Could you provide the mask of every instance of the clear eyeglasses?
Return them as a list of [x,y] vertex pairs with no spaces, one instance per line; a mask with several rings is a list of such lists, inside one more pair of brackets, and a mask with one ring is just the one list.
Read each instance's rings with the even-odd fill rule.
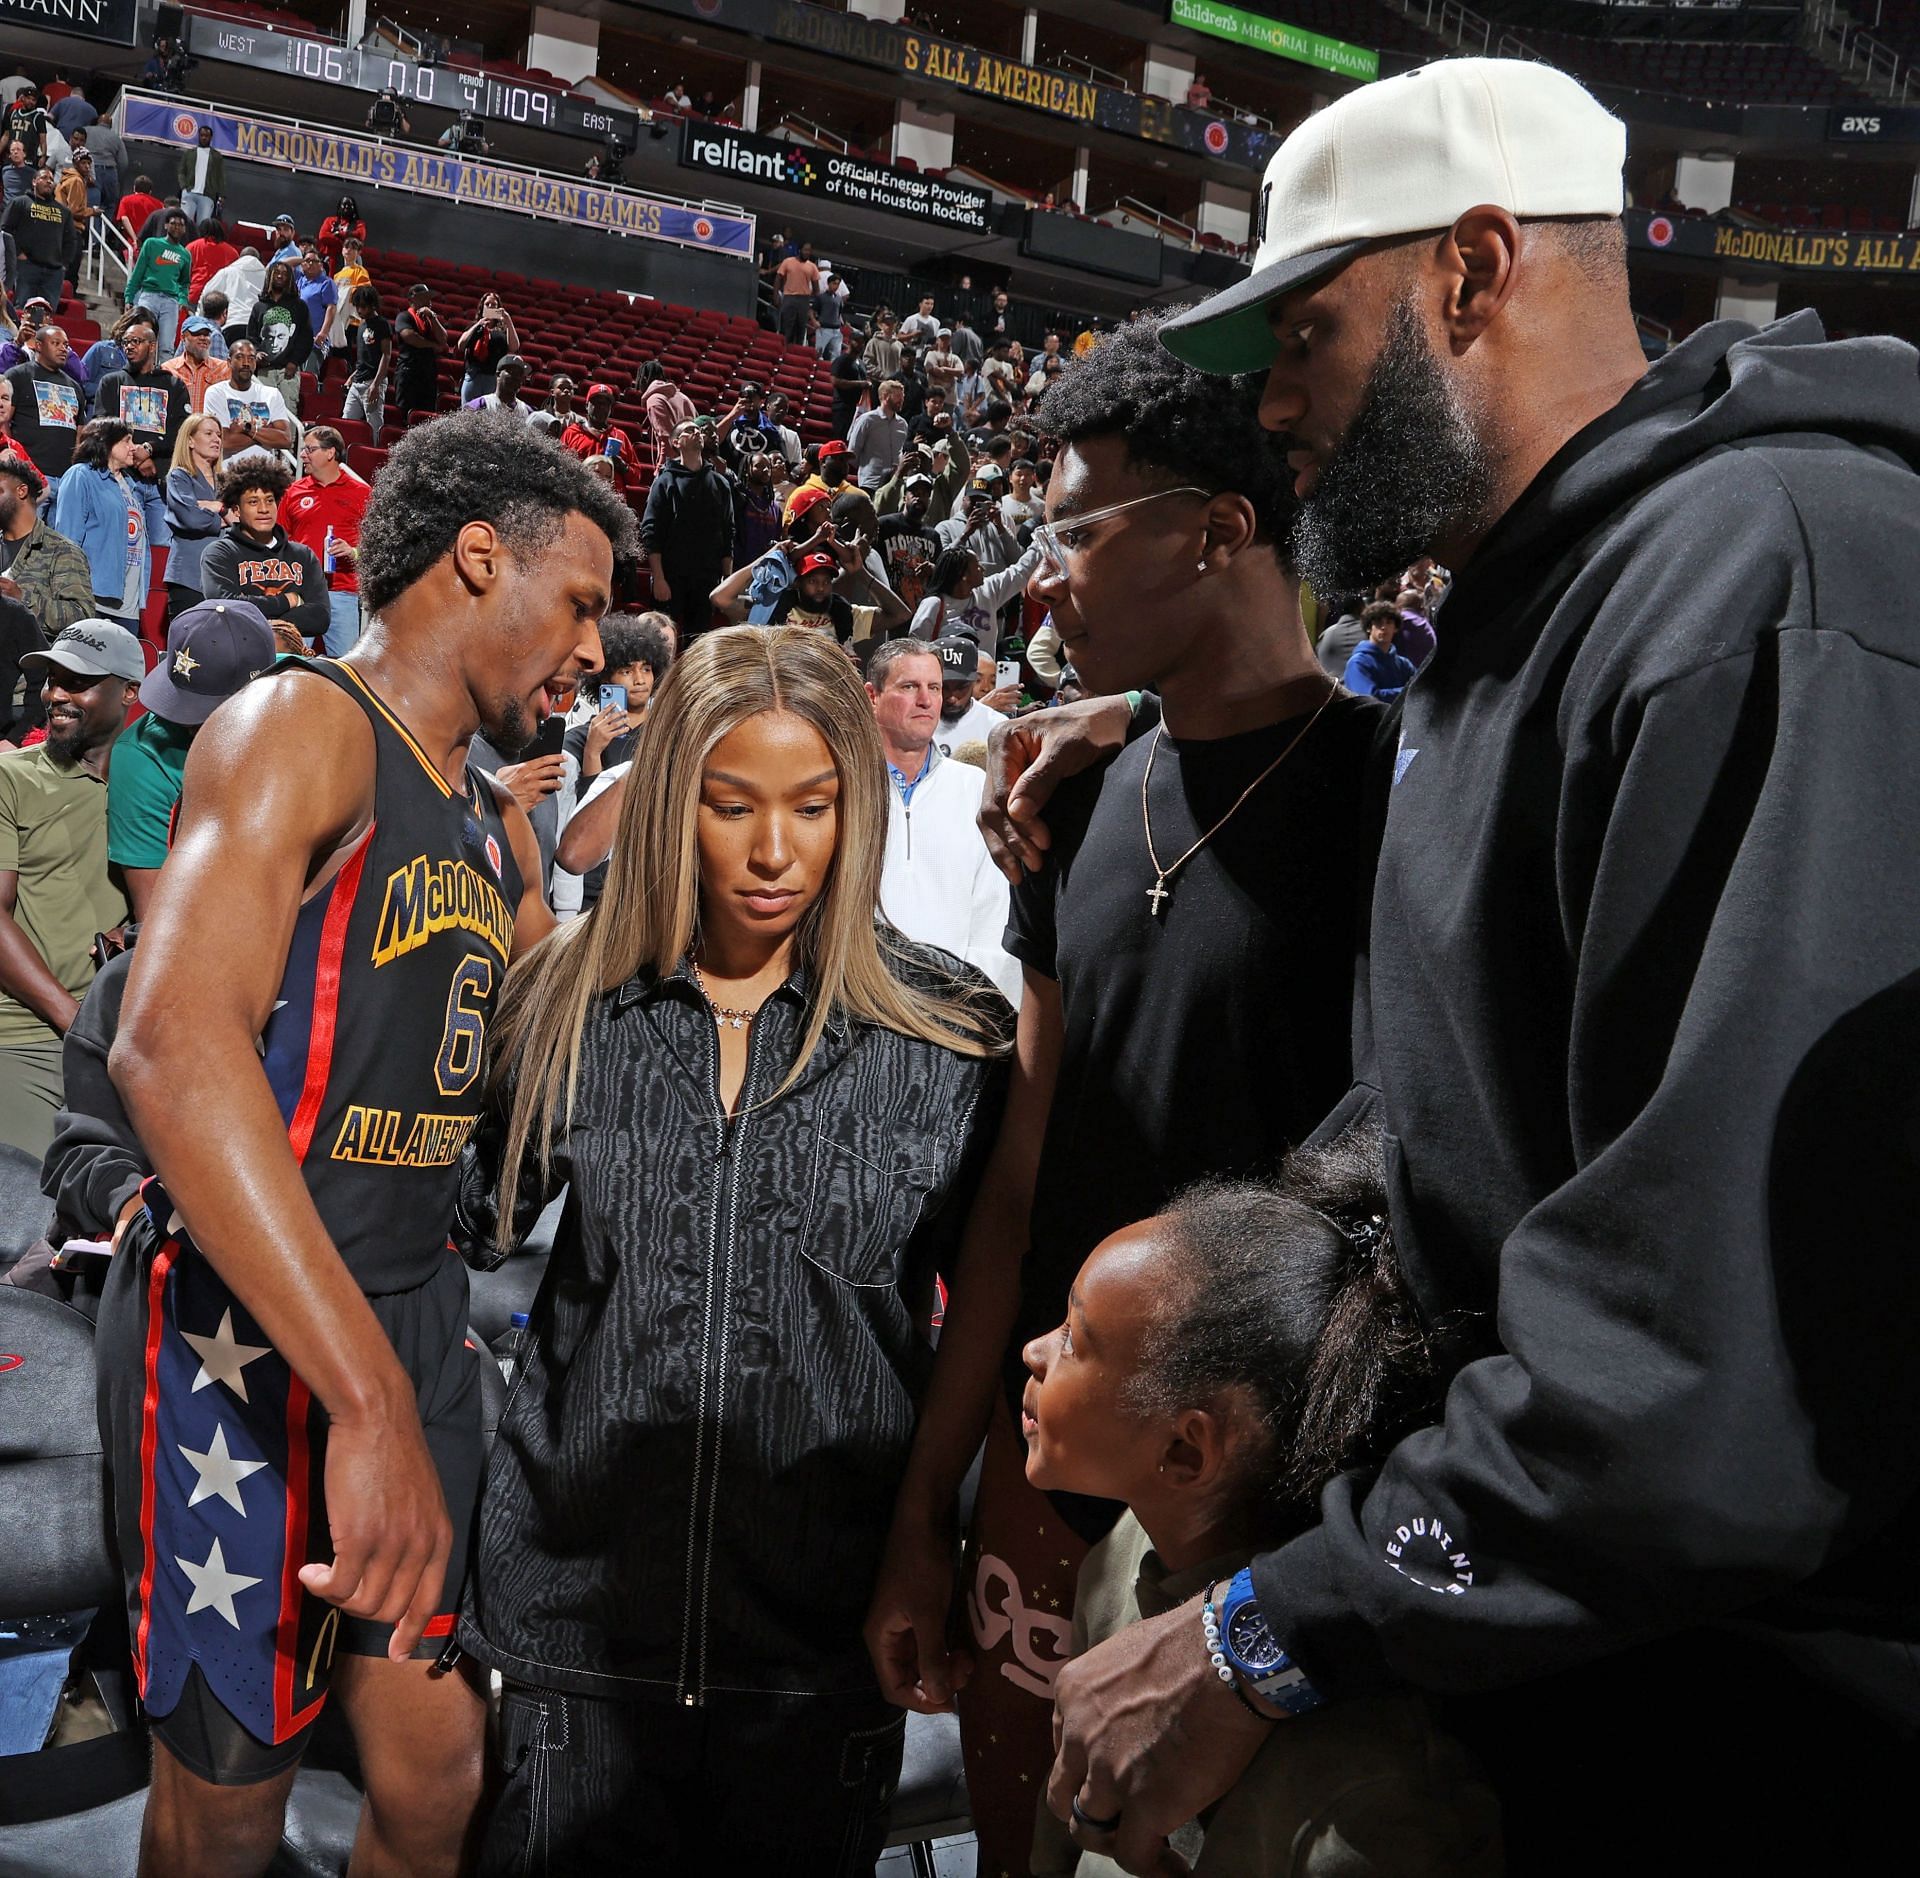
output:
[[1032,543],[1040,549],[1046,573],[1057,576],[1066,574],[1066,557],[1069,546],[1076,545],[1072,539],[1089,527],[1142,505],[1168,496],[1189,495],[1212,499],[1214,492],[1195,486],[1187,485],[1157,491],[1083,514],[1069,516],[1058,523],[1042,522],[1033,527]]

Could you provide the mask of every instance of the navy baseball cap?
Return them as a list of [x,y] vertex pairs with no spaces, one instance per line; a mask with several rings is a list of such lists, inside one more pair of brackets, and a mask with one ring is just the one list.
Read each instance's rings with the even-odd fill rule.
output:
[[176,724],[196,726],[204,722],[221,702],[272,666],[279,650],[265,614],[245,600],[207,600],[176,615],[169,628],[165,653],[140,685],[141,700],[155,715]]

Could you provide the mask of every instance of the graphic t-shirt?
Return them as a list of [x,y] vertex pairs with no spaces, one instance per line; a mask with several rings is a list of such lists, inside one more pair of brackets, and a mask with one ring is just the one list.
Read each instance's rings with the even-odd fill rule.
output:
[[932,525],[897,514],[881,518],[876,531],[876,544],[886,569],[888,581],[902,601],[915,608],[927,594],[932,569],[943,547]]
[[392,343],[393,325],[382,315],[372,315],[361,320],[355,331],[356,356],[352,374],[352,382],[370,385],[378,371],[383,348]]
[[829,633],[843,643],[852,639],[854,628],[854,617],[851,604],[839,595],[829,594],[822,606],[814,607],[803,600],[797,584],[788,588],[772,610],[770,623],[809,627]]
[[44,476],[58,477],[71,466],[77,430],[82,416],[80,387],[65,371],[24,363],[5,374],[13,394],[12,436]]
[[[277,388],[265,386],[254,380],[244,391],[226,381],[210,386],[205,394],[204,409],[225,428],[237,425],[244,419],[251,419],[256,427],[287,423],[289,418],[284,400]],[[242,461],[254,456],[277,454],[264,443],[233,451],[228,461]]]
[[284,361],[294,341],[297,329],[296,317],[290,308],[276,304],[262,304],[256,308],[260,326],[260,348],[263,365],[275,366]]

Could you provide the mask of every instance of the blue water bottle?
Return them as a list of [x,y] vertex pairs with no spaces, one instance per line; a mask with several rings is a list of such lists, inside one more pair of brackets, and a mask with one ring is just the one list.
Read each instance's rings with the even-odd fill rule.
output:
[[326,572],[331,575],[336,569],[336,560],[333,532],[329,524],[323,542],[323,565]]

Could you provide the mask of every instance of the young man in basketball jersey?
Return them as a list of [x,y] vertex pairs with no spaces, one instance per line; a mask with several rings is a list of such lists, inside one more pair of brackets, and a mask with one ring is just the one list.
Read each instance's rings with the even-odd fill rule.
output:
[[139,1683],[156,1739],[141,1871],[190,1878],[262,1873],[273,1856],[297,1763],[330,1689],[340,1694],[367,1782],[355,1874],[453,1874],[480,1794],[482,1702],[464,1674],[444,1663],[480,1467],[479,1366],[489,1358],[466,1341],[467,1278],[447,1245],[458,1156],[478,1110],[487,1021],[509,958],[549,930],[530,827],[508,797],[465,763],[474,731],[515,749],[600,655],[597,623],[609,603],[615,554],[636,550],[631,515],[579,462],[506,416],[460,414],[410,434],[389,459],[364,522],[360,568],[372,622],[349,661],[282,667],[225,705],[199,734],[187,766],[178,838],[158,882],[109,1063],[156,1176],[118,1257],[100,1319],[102,1395]]
[[1066,655],[1097,693],[1151,687],[1165,711],[1108,766],[1064,784],[1050,808],[1048,864],[1014,890],[1005,945],[1025,967],[1016,1070],[1006,1117],[950,1283],[951,1306],[867,1634],[884,1688],[907,1706],[941,1708],[960,1678],[946,1651],[953,1498],[984,1434],[986,1453],[974,1526],[961,1571],[974,1668],[959,1703],[982,1873],[1025,1872],[1034,1811],[1052,1760],[1052,1679],[1068,1655],[1077,1564],[1122,1509],[1028,1487],[1019,1415],[1022,1343],[1062,1321],[1071,1278],[1095,1243],[1203,1175],[1247,1174],[1272,1164],[1323,1117],[1350,1083],[1350,991],[1363,859],[1363,785],[1385,710],[1340,692],[1316,663],[1280,547],[1293,520],[1292,476],[1276,439],[1258,427],[1258,387],[1206,376],[1170,358],[1151,319],[1135,319],[1060,377],[1042,416],[1060,440],[1031,590],[1049,606]]

